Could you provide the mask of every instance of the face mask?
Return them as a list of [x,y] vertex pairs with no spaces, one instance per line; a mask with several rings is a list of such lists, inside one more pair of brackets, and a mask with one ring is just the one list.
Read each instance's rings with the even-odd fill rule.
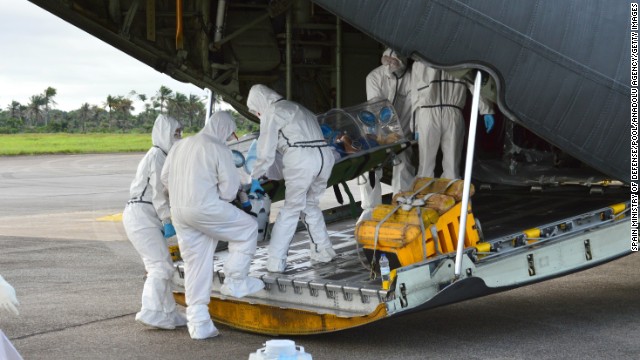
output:
[[255,116],[260,119],[261,115],[257,110],[249,110],[249,112]]
[[402,76],[404,71],[404,65],[399,59],[390,56],[384,55],[382,58],[382,64],[386,66],[386,69],[389,76]]
[[182,139],[182,128],[177,128],[171,138],[171,146]]

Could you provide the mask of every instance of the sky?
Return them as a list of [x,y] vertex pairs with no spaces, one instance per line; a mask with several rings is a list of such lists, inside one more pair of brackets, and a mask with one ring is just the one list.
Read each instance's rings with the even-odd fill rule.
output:
[[[119,96],[127,96],[132,90],[152,97],[162,85],[187,95],[194,94],[202,98],[207,97],[205,91],[193,85],[179,82],[163,74],[31,3],[26,0],[0,0],[0,108],[6,110],[7,106],[14,100],[26,105],[32,95],[42,93],[48,86],[57,89],[54,108],[66,111],[78,109],[85,101],[92,105],[103,106],[108,95]],[[141,102],[134,101],[135,113],[144,109]]]

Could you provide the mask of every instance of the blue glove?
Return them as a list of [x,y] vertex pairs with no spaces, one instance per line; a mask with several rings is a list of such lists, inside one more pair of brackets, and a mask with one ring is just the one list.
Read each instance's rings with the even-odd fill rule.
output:
[[165,238],[169,238],[176,235],[176,232],[174,226],[169,222],[168,222],[163,225],[163,230],[164,236]]
[[239,202],[240,202],[242,208],[245,212],[249,212],[250,211],[252,206],[248,196],[244,190],[240,190],[238,193],[237,197]]
[[249,193],[252,194],[260,195],[264,195],[266,193],[265,192],[260,183],[258,179],[252,179],[252,181]]
[[484,115],[484,120],[486,131],[487,134],[491,132],[494,126],[495,121],[493,115],[489,114],[485,114],[487,115]]

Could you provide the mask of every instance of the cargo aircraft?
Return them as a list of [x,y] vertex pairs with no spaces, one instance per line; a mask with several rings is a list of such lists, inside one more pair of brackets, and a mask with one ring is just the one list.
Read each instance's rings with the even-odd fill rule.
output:
[[[523,286],[594,267],[632,253],[630,213],[630,57],[629,6],[624,2],[529,0],[463,1],[449,0],[29,0],[35,4],[172,78],[211,90],[248,119],[258,121],[246,108],[247,91],[253,84],[262,83],[319,114],[319,120],[332,116],[358,124],[356,109],[365,103],[365,76],[380,63],[381,52],[387,46],[414,61],[421,61],[474,81],[481,75],[477,90],[496,104],[497,130],[489,135],[479,132],[467,140],[469,177],[457,182],[418,178],[402,199],[388,199],[367,226],[356,223],[348,205],[325,211],[338,258],[327,264],[312,264],[306,253],[308,238],[304,232],[297,233],[289,253],[289,267],[282,275],[266,272],[264,246],[260,248],[250,271],[265,282],[266,289],[240,300],[223,296],[218,292],[225,276],[220,265],[226,256],[224,249],[216,252],[216,270],[211,288],[210,312],[215,321],[249,331],[268,334],[312,334],[339,330]],[[345,156],[335,167],[330,186],[343,183],[377,167],[393,165],[394,155],[416,142],[402,137],[395,142]],[[183,263],[176,258],[175,298],[184,305]],[[444,195],[454,199],[447,210],[427,207],[431,194]],[[388,283],[381,282],[377,261],[382,253],[390,260],[391,275]],[[275,181],[263,184],[274,202],[283,199],[283,183]],[[475,134],[475,117],[468,114],[469,134]],[[246,154],[248,139],[232,144]]]

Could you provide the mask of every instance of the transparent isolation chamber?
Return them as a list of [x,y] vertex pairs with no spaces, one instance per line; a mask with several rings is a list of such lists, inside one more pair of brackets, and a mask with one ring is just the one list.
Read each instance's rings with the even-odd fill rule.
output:
[[343,157],[363,151],[405,140],[396,111],[387,99],[375,99],[358,105],[341,109],[333,109],[319,115],[318,118],[325,140]]

